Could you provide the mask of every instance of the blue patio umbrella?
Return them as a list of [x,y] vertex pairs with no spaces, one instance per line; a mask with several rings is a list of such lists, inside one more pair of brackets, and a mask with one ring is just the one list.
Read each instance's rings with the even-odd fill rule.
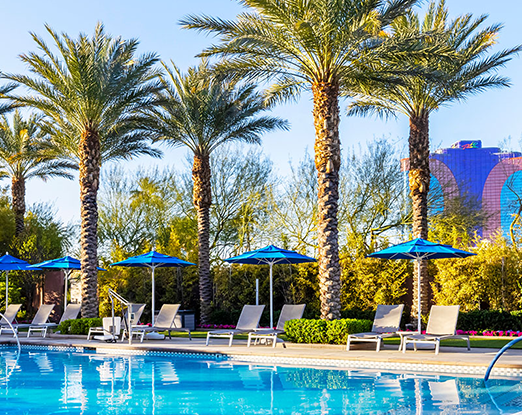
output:
[[270,327],[273,327],[273,273],[272,269],[274,264],[292,264],[301,263],[316,262],[316,259],[300,254],[296,252],[279,248],[273,245],[268,246],[257,250],[251,251],[235,257],[225,259],[226,262],[231,263],[262,265],[269,265],[270,269],[269,277],[270,291]]
[[[46,269],[52,269],[63,270],[65,275],[64,302],[64,311],[67,307],[68,281],[70,277],[72,270],[81,270],[81,263],[78,259],[68,256],[66,256],[61,258],[45,261],[41,263],[29,266],[31,268]],[[106,271],[105,269],[98,267],[98,271]]]
[[421,260],[435,259],[462,258],[472,256],[476,254],[454,248],[451,246],[432,242],[419,238],[410,241],[395,245],[380,251],[368,255],[368,257],[387,259],[412,259],[418,261],[418,311],[418,331],[421,332],[421,293],[420,276],[421,278],[420,263]]
[[26,261],[17,258],[10,255],[6,253],[4,256],[0,257],[0,271],[6,271],[6,297],[5,295],[6,309],[8,306],[8,296],[9,278],[8,280],[9,271],[16,270],[35,270],[34,268],[30,268],[30,264]]
[[154,276],[156,268],[171,267],[184,267],[193,265],[197,265],[172,256],[162,254],[155,251],[151,251],[148,253],[127,258],[126,260],[121,261],[111,264],[111,266],[140,267],[147,267],[151,269],[152,273],[152,325],[154,325],[155,307],[155,283]]

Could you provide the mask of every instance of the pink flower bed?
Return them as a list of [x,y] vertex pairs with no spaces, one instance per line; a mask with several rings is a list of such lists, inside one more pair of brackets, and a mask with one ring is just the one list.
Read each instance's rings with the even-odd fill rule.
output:
[[235,329],[236,327],[235,325],[231,325],[215,324],[204,324],[202,325],[198,325],[199,328],[208,329]]
[[522,331],[513,331],[509,330],[505,331],[470,331],[456,330],[456,334],[459,335],[466,335],[475,336],[480,335],[484,336],[501,337],[499,336],[506,337],[518,337],[522,336]]

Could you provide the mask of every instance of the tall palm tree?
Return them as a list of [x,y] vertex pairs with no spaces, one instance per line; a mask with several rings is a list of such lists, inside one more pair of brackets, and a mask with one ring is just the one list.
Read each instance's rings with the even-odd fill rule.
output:
[[[439,59],[435,56],[415,62],[430,76],[403,76],[400,82],[383,88],[378,85],[366,90],[354,88],[351,84],[349,94],[357,100],[349,106],[349,115],[358,115],[376,114],[380,116],[403,114],[409,118],[410,129],[409,140],[409,179],[413,208],[412,236],[426,239],[428,235],[428,195],[430,183],[429,154],[429,115],[445,105],[460,101],[491,88],[509,87],[509,80],[494,73],[521,50],[520,46],[494,53],[490,53],[502,25],[498,24],[483,28],[479,28],[488,16],[482,16],[477,19],[467,14],[450,21],[444,0],[437,5],[435,1],[431,3],[423,21],[411,11],[393,21],[391,36],[402,36],[406,33],[417,37],[426,49],[432,48],[430,38],[422,35],[435,33],[453,54],[450,59]],[[426,260],[421,266],[421,284],[423,293],[429,292]],[[422,300],[421,308],[423,313],[428,313],[429,299],[426,295]],[[414,298],[414,314],[417,302]],[[414,297],[418,290],[414,289]]]
[[357,83],[380,76],[372,71],[373,65],[381,59],[378,52],[384,45],[383,29],[397,17],[418,1],[416,0],[240,0],[248,10],[238,16],[236,21],[228,21],[206,16],[189,16],[181,22],[186,28],[192,28],[220,36],[221,43],[207,48],[200,56],[216,55],[225,59],[216,66],[218,71],[249,79],[274,82],[269,90],[269,100],[275,102],[296,99],[302,91],[307,90],[313,93],[313,115],[315,130],[315,162],[318,180],[318,254],[321,307],[321,317],[325,319],[340,318],[340,274],[338,240],[338,204],[339,170],[341,161],[339,131],[339,90],[341,83]]
[[26,207],[25,200],[25,189],[26,181],[36,177],[46,180],[52,177],[63,177],[71,179],[74,177],[67,171],[78,168],[76,164],[60,157],[60,151],[56,147],[49,143],[49,139],[42,132],[40,128],[41,117],[35,114],[30,115],[28,119],[24,120],[21,114],[16,110],[11,124],[5,115],[0,118],[0,176],[9,177],[11,181],[12,205],[15,218],[15,235],[20,235],[24,228],[24,219]]
[[64,33],[60,35],[47,26],[47,31],[54,41],[57,55],[47,46],[43,39],[34,34],[32,36],[40,50],[40,54],[32,52],[21,56],[22,61],[27,65],[32,75],[3,75],[8,79],[25,87],[27,94],[21,95],[8,94],[15,103],[32,107],[42,112],[48,121],[43,129],[50,133],[57,142],[68,143],[66,147],[78,157],[81,206],[81,261],[82,317],[94,317],[98,315],[97,280],[97,195],[99,184],[100,166],[104,156],[114,155],[115,151],[125,158],[140,154],[158,154],[149,148],[147,132],[141,130],[144,115],[140,112],[155,105],[155,94],[162,86],[157,78],[158,72],[154,67],[158,60],[155,54],[135,55],[138,41],[111,37],[105,33],[103,25],[98,24],[92,37],[81,34],[76,40]]
[[212,298],[212,284],[210,276],[210,248],[209,244],[210,230],[210,220],[209,213],[212,200],[210,155],[216,149],[225,144],[238,141],[258,144],[262,134],[277,128],[287,129],[287,122],[278,118],[259,114],[269,109],[263,102],[263,97],[256,92],[253,85],[238,85],[234,83],[212,80],[208,64],[204,61],[196,68],[190,68],[185,75],[174,65],[172,69],[164,65],[167,76],[162,78],[164,89],[160,96],[161,107],[152,111],[154,120],[154,129],[160,139],[173,146],[186,146],[193,154],[192,176],[193,180],[193,202],[197,212],[198,234],[198,262],[201,315],[201,323],[208,323]]

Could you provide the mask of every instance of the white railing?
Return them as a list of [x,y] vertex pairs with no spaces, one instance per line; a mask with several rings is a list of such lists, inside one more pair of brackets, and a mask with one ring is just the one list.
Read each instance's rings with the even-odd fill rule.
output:
[[129,339],[129,345],[131,345],[133,336],[132,331],[132,321],[133,317],[132,308],[132,303],[128,301],[116,292],[109,287],[108,294],[111,302],[112,318],[112,326],[114,329],[115,325],[114,316],[115,318],[114,300],[119,301],[122,305],[127,307],[127,331]]
[[20,353],[21,349],[21,347],[18,336],[17,331],[9,321],[5,318],[4,314],[0,313],[1,320],[0,321],[1,322],[3,323],[4,319],[9,326],[11,331],[12,331],[17,343],[18,349],[18,353]]

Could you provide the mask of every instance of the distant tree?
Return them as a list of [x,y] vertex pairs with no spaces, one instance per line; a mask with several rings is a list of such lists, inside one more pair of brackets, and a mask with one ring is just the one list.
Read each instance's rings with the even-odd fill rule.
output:
[[[404,113],[409,119],[410,126],[409,145],[409,179],[413,208],[413,237],[428,238],[428,195],[430,184],[429,153],[429,115],[444,105],[460,101],[491,88],[506,87],[510,85],[508,79],[494,73],[521,50],[520,46],[493,53],[489,52],[495,44],[501,25],[493,25],[480,30],[480,26],[488,16],[482,16],[475,20],[470,13],[450,21],[445,1],[441,0],[438,4],[432,1],[423,21],[412,11],[395,19],[391,26],[392,30],[390,36],[401,38],[405,36],[416,36],[420,43],[419,49],[425,48],[427,53],[420,58],[406,59],[408,66],[413,61],[423,70],[424,76],[412,76],[406,71],[400,82],[383,87],[377,84],[370,88],[358,88],[351,84],[347,86],[348,95],[355,98],[355,102],[349,106],[349,115],[361,115],[376,114],[380,116],[393,116]],[[450,58],[442,59],[436,54],[431,54],[434,36],[452,52]],[[427,264],[423,260],[421,284],[425,293],[428,289]],[[422,298],[422,313],[428,313],[429,298]],[[400,65],[400,62],[394,61],[392,65]]]
[[53,145],[41,130],[40,125],[41,117],[34,114],[25,120],[20,113],[16,110],[11,124],[5,115],[0,118],[0,176],[11,178],[12,208],[14,212],[16,235],[20,235],[24,228],[24,218],[26,210],[25,195],[26,181],[36,177],[45,180],[54,177],[63,177],[73,179],[70,169],[77,169],[77,164],[62,158],[60,149]]
[[142,112],[156,105],[155,94],[162,87],[157,78],[158,72],[154,67],[158,60],[154,53],[135,57],[138,41],[111,37],[105,33],[103,25],[98,24],[92,37],[81,34],[76,40],[64,33],[60,35],[47,26],[47,31],[54,41],[59,54],[55,54],[37,34],[31,35],[42,53],[21,54],[21,59],[28,67],[33,76],[3,74],[4,78],[22,85],[29,92],[19,95],[7,94],[17,104],[32,107],[42,112],[47,120],[43,128],[48,132],[56,143],[78,160],[81,204],[81,232],[80,236],[81,252],[82,317],[96,317],[98,313],[97,272],[97,223],[98,219],[97,198],[99,184],[100,166],[103,160],[114,159],[128,159],[136,155],[144,154],[159,156],[158,152],[151,149],[147,140],[149,136],[141,127],[146,117]]
[[165,88],[160,95],[161,107],[151,112],[155,119],[153,128],[160,139],[173,146],[186,146],[193,154],[192,176],[193,180],[193,202],[197,212],[199,253],[198,260],[200,286],[201,318],[202,324],[209,321],[212,293],[212,285],[210,277],[210,247],[209,242],[210,228],[210,208],[212,201],[210,154],[224,144],[233,142],[260,143],[261,134],[278,128],[287,129],[287,122],[278,118],[260,114],[269,109],[263,102],[262,96],[255,92],[255,86],[249,84],[243,85],[213,80],[207,63],[203,61],[198,67],[190,68],[186,74],[182,74],[174,64],[172,69],[164,65],[168,77],[161,77]]
[[[384,76],[383,72],[374,71],[384,54],[390,53],[382,31],[396,18],[417,2],[417,0],[396,0],[392,1],[374,0],[315,0],[305,1],[283,0],[241,0],[248,9],[233,22],[206,16],[189,16],[181,22],[186,28],[191,28],[220,36],[221,42],[206,49],[200,56],[217,56],[223,58],[217,65],[217,71],[236,78],[255,79],[261,81],[274,81],[268,92],[268,102],[278,102],[297,99],[302,91],[311,91],[313,95],[313,116],[316,135],[315,148],[315,163],[318,181],[318,214],[317,229],[319,273],[322,309],[321,316],[325,319],[340,318],[340,274],[338,238],[338,192],[341,157],[339,133],[339,92],[342,84],[363,84]],[[400,48],[391,44],[395,57],[401,54]]]

